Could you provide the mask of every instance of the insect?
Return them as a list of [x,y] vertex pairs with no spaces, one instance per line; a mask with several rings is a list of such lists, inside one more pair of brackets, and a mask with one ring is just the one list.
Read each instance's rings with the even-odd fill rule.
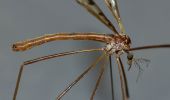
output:
[[44,36],[33,39],[28,40],[19,42],[13,44],[13,50],[16,51],[24,51],[36,46],[52,41],[63,40],[70,40],[68,39],[77,40],[89,40],[98,41],[103,43],[106,44],[105,47],[90,49],[86,50],[82,50],[67,52],[50,55],[37,58],[32,60],[26,61],[21,65],[19,73],[13,98],[13,100],[16,100],[17,95],[22,73],[25,66],[31,64],[49,59],[62,56],[80,53],[87,52],[89,52],[102,51],[103,53],[98,59],[94,61],[94,63],[85,70],[80,76],[76,78],[76,80],[69,85],[65,90],[58,95],[56,99],[59,100],[89,71],[90,70],[95,67],[96,64],[101,61],[103,62],[103,66],[101,66],[101,70],[94,91],[93,91],[90,99],[93,100],[95,92],[96,92],[98,85],[99,84],[105,68],[105,65],[106,61],[102,59],[106,59],[107,60],[110,55],[115,55],[119,70],[121,82],[121,87],[123,100],[128,100],[129,97],[128,88],[126,76],[124,71],[124,67],[122,61],[120,57],[123,54],[127,54],[127,59],[129,63],[127,63],[131,66],[134,61],[136,61],[134,57],[133,56],[132,51],[145,49],[162,48],[169,48],[170,44],[156,45],[152,45],[132,48],[131,45],[131,40],[129,36],[125,33],[125,29],[121,20],[118,8],[118,5],[116,0],[105,0],[105,2],[107,6],[110,10],[115,18],[117,22],[119,30],[117,30],[114,26],[107,18],[98,6],[93,0],[76,0],[79,4],[86,8],[87,10],[104,24],[110,29],[111,29],[113,33],[111,34],[85,33],[87,32],[81,33],[76,32],[74,33],[66,33],[48,34]]

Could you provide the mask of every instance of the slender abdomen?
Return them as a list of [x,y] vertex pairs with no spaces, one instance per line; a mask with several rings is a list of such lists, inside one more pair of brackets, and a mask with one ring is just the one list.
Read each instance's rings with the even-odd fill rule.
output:
[[60,40],[90,40],[102,42],[107,43],[112,40],[114,36],[113,34],[111,35],[96,33],[57,33],[55,34],[47,34],[43,36],[32,39],[27,40],[15,43],[12,47],[13,51],[24,51],[30,49],[34,47],[48,42]]

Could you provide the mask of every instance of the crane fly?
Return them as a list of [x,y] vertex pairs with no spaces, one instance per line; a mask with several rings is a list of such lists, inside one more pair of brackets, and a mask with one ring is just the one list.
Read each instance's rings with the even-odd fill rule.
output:
[[100,66],[100,70],[99,75],[96,82],[95,87],[91,95],[90,100],[93,100],[97,89],[98,87],[104,72],[107,60],[109,60],[112,54],[116,59],[116,60],[118,67],[120,79],[121,87],[122,100],[128,100],[130,96],[129,95],[127,80],[124,68],[124,66],[121,59],[121,55],[123,54],[127,54],[127,58],[129,67],[130,70],[132,63],[138,64],[137,61],[149,62],[148,61],[147,59],[135,59],[133,54],[132,52],[134,51],[147,49],[166,48],[170,48],[170,44],[149,45],[145,46],[135,47],[131,47],[131,41],[130,37],[126,34],[124,26],[121,19],[118,7],[118,3],[117,0],[104,0],[104,1],[106,5],[113,15],[118,25],[118,31],[115,27],[104,14],[95,1],[91,0],[76,0],[76,2],[85,8],[88,12],[94,16],[107,27],[114,33],[110,34],[102,33],[101,34],[93,32],[85,32],[65,33],[66,32],[51,34],[47,34],[43,36],[23,41],[15,43],[14,43],[12,47],[13,51],[25,51],[37,46],[44,44],[48,42],[62,40],[88,40],[97,41],[105,44],[105,46],[100,48],[97,48],[82,50],[73,51],[58,53],[37,58],[23,62],[23,63],[20,67],[16,84],[15,90],[13,96],[13,100],[16,100],[17,95],[20,84],[21,77],[25,66],[28,65],[42,61],[49,59],[75,54],[87,52],[94,52],[101,51],[103,52],[101,56],[100,56],[79,76],[67,87],[56,97],[56,100],[60,100],[70,89],[82,79],[84,75],[86,75],[89,71],[93,69],[97,63],[102,62],[102,66]]

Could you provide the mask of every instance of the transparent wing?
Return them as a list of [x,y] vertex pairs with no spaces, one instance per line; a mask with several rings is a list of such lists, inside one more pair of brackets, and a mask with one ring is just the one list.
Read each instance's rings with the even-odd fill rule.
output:
[[105,2],[108,8],[109,8],[116,20],[120,29],[121,33],[125,33],[125,29],[123,25],[121,20],[119,11],[118,6],[117,0],[105,0]]
[[90,13],[96,17],[98,19],[109,28],[113,31],[113,32],[118,34],[118,33],[115,27],[114,26],[107,18],[99,7],[93,0],[76,0],[78,3],[87,9],[89,13]]

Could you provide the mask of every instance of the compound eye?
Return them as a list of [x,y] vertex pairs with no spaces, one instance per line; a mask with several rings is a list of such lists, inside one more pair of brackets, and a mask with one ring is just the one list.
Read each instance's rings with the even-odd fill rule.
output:
[[131,41],[129,37],[126,41],[127,44],[131,44]]

